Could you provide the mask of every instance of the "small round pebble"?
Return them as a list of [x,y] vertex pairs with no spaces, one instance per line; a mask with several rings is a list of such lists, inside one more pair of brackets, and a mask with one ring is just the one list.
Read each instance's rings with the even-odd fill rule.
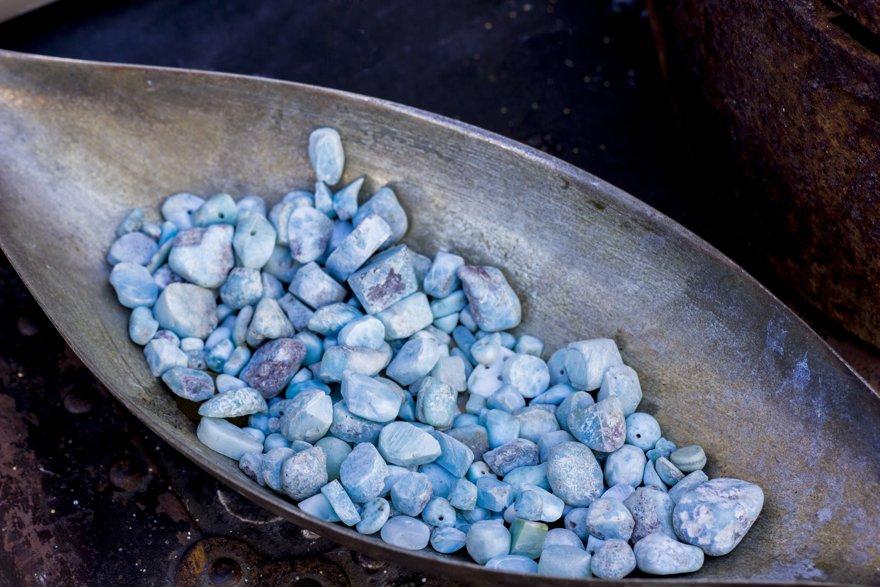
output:
[[431,533],[430,527],[422,521],[415,518],[404,515],[399,515],[391,518],[382,526],[380,535],[383,541],[397,547],[409,550],[420,550],[425,548],[428,544],[430,539]]
[[671,453],[668,458],[681,472],[688,473],[703,469],[706,464],[706,456],[704,450],[698,445],[690,445],[678,449]]

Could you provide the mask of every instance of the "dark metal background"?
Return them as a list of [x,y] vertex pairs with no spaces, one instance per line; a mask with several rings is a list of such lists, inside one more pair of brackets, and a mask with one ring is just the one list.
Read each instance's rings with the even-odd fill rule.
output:
[[[0,47],[63,56],[234,71],[308,82],[386,98],[453,116],[549,151],[624,188],[712,241],[712,236],[689,212],[688,203],[702,188],[685,181],[688,166],[659,77],[648,23],[639,4],[621,0],[605,2],[393,2],[378,0],[318,2],[226,1],[94,3],[88,8],[66,1],[0,26]],[[247,583],[350,584],[422,584],[423,576],[354,554],[276,519],[224,488],[159,441],[105,393],[63,343],[4,260],[0,270],[0,506],[3,540],[0,555],[0,583],[66,584]],[[869,353],[840,334],[833,335],[864,367],[875,368]]]

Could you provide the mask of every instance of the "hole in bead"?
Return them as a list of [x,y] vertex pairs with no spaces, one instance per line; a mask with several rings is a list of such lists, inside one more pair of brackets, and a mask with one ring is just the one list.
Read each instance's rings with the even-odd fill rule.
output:
[[218,216],[220,219],[224,219],[225,218],[225,214],[221,212],[221,213],[218,214]]
[[256,232],[257,231],[253,230],[250,232],[250,236],[256,236]]

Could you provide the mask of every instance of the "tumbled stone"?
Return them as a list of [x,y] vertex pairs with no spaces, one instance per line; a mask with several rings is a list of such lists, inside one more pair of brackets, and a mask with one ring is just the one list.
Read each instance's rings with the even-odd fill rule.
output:
[[706,456],[704,450],[699,445],[691,445],[676,449],[669,455],[668,459],[683,473],[689,473],[698,470],[703,469],[706,463]]
[[429,374],[436,379],[448,385],[456,392],[460,393],[466,390],[467,386],[464,361],[461,357],[455,356],[440,356]]
[[258,348],[249,362],[240,373],[239,377],[262,394],[266,398],[273,397],[286,387],[298,369],[305,355],[305,348],[303,344],[295,339],[285,338],[280,338],[271,341]]
[[603,478],[602,471],[591,450],[585,445],[575,442],[564,442],[551,449],[547,464],[547,473],[548,481],[553,492],[567,504],[575,507],[588,505],[602,494],[603,486]]
[[636,560],[632,549],[626,541],[613,539],[605,541],[599,549],[592,555],[591,566],[591,571],[594,576],[607,580],[619,580],[630,574],[636,568]]
[[539,451],[535,443],[523,438],[517,438],[485,453],[482,458],[497,475],[504,475],[517,467],[538,465],[539,459]]
[[530,405],[519,409],[513,414],[520,424],[519,436],[536,443],[542,435],[559,430],[559,425],[555,416],[555,411],[546,409],[547,406],[540,405]]
[[563,578],[580,579],[586,578],[591,576],[590,568],[591,556],[585,551],[574,546],[554,545],[544,548],[539,559],[538,570],[539,575]]
[[348,278],[348,282],[353,292],[368,313],[374,314],[386,309],[393,304],[414,293],[419,289],[412,263],[412,252],[404,245],[400,245],[377,255],[372,258],[369,263],[355,272]]
[[371,376],[377,375],[391,360],[392,352],[389,345],[385,344],[377,350],[357,347],[332,346],[325,350],[320,364],[319,375],[322,380],[332,382],[341,381],[345,371]]
[[674,508],[672,519],[674,531],[679,538],[689,544],[699,547],[707,554],[713,556],[722,556],[732,551],[739,543],[748,531],[762,510],[764,499],[763,491],[755,484],[731,478],[717,478],[698,485],[680,498]]
[[337,481],[333,480],[321,488],[321,492],[327,499],[333,509],[341,521],[348,526],[354,526],[362,519],[356,507],[347,494],[341,484]]
[[405,339],[432,324],[433,319],[427,297],[420,291],[398,301],[375,315],[384,324],[386,331],[386,340]]
[[300,509],[310,515],[321,520],[329,522],[338,522],[339,519],[326,497],[323,494],[319,493],[304,500],[297,504]]
[[106,260],[112,265],[125,262],[143,266],[147,265],[158,250],[158,246],[155,240],[140,232],[132,232],[123,235],[116,239],[111,246]]
[[545,362],[538,357],[530,355],[514,355],[505,362],[502,371],[503,381],[517,389],[525,398],[532,398],[546,390],[549,384],[549,371]]
[[213,397],[201,405],[199,409],[198,415],[215,418],[230,418],[252,414],[267,410],[265,399],[255,389],[245,387],[225,392]]
[[301,266],[290,255],[289,247],[280,245],[276,245],[272,250],[268,260],[262,267],[263,272],[273,275],[281,281],[287,283],[292,281]]
[[359,177],[338,191],[333,195],[332,202],[333,209],[337,217],[343,220],[347,220],[351,218],[356,214],[358,206],[358,195],[361,187],[364,181],[364,177]]
[[345,289],[337,282],[320,268],[316,263],[312,262],[299,268],[293,278],[289,290],[295,296],[313,309],[332,303],[344,301],[346,294]]
[[147,344],[153,337],[158,330],[159,326],[158,322],[154,319],[152,312],[148,307],[141,306],[133,309],[129,321],[129,338],[135,343],[142,346]]
[[192,227],[192,221],[191,217],[194,212],[204,204],[205,200],[198,196],[187,193],[179,193],[166,198],[161,207],[162,216],[168,221],[173,222],[179,229],[187,229]]
[[600,401],[612,396],[618,398],[625,415],[630,415],[635,411],[642,398],[642,392],[637,374],[632,368],[622,364],[609,366],[603,377],[597,397]]
[[673,486],[677,484],[680,480],[684,478],[684,473],[668,460],[664,457],[659,457],[655,463],[655,469],[659,477],[665,485]]
[[402,514],[412,516],[419,516],[432,496],[432,486],[427,477],[422,473],[410,471],[403,475],[392,485],[390,493],[392,505]]
[[150,373],[155,377],[159,377],[169,370],[176,367],[186,368],[188,363],[187,355],[173,342],[166,339],[157,337],[148,342],[144,349],[144,353]]
[[436,430],[430,430],[429,433],[440,445],[441,453],[437,458],[435,462],[456,477],[463,477],[474,460],[474,455],[470,448],[455,438]]
[[258,270],[241,267],[235,267],[230,272],[226,280],[220,288],[220,296],[223,303],[235,310],[257,303],[263,295],[263,284]]
[[669,457],[678,447],[672,442],[662,437],[657,441],[652,449],[646,451],[646,455],[650,460],[655,461],[661,457],[669,458]]
[[490,520],[473,522],[468,532],[466,539],[466,546],[468,554],[479,564],[484,564],[489,560],[497,556],[509,554],[511,537],[507,528],[501,523]]
[[388,467],[379,452],[371,443],[361,443],[356,445],[340,466],[340,481],[352,500],[356,503],[363,503],[376,497],[382,493],[385,483],[385,479],[388,474]]
[[349,304],[341,303],[333,303],[322,306],[315,311],[310,318],[307,327],[311,330],[325,337],[335,337],[346,324],[362,316],[362,313],[356,308]]
[[457,275],[462,282],[462,286],[469,302],[469,308],[474,320],[481,330],[492,332],[513,328],[520,324],[521,316],[521,306],[518,298],[501,271],[495,267],[473,266],[462,266],[457,271]]
[[341,389],[341,393],[350,412],[363,418],[376,422],[390,422],[396,418],[400,409],[403,397],[400,390],[379,379],[348,371],[343,374]]
[[702,567],[704,560],[704,552],[695,546],[683,544],[661,532],[654,532],[636,543],[633,550],[637,565],[640,571],[655,575],[670,575],[695,572]]
[[294,333],[294,328],[277,301],[267,297],[262,297],[255,308],[254,313],[249,325],[246,337],[248,344],[256,347],[266,340],[279,339],[291,337]]
[[346,324],[342,328],[338,333],[337,340],[340,346],[368,348],[374,350],[380,349],[384,343],[385,331],[384,325],[376,318],[372,316],[362,316],[352,320]]
[[216,288],[222,285],[233,265],[232,242],[234,229],[230,226],[217,224],[204,228],[194,228],[180,232],[175,238],[167,263],[173,271],[188,281],[205,288]]
[[422,518],[425,522],[434,527],[447,527],[454,526],[457,518],[456,512],[447,499],[438,496],[431,498],[425,506],[422,512]]
[[220,193],[210,197],[191,215],[192,224],[196,227],[205,227],[215,224],[228,224],[234,226],[236,223],[238,215],[238,209],[234,200],[229,194]]
[[287,316],[293,327],[298,331],[306,328],[314,312],[304,304],[297,299],[292,294],[288,293],[278,299],[278,303]]
[[466,545],[466,534],[462,531],[453,527],[435,527],[431,534],[430,543],[433,549],[437,552],[445,554],[450,554],[456,552]]
[[594,339],[570,343],[565,354],[565,371],[573,387],[580,390],[592,391],[600,388],[604,376],[607,369],[613,366],[623,364],[620,354],[614,341],[610,339]]
[[383,541],[392,545],[409,550],[420,550],[426,547],[430,539],[431,531],[429,526],[420,520],[404,515],[401,515],[390,518],[382,528],[380,534]]
[[441,430],[449,429],[457,412],[457,394],[452,388],[428,375],[419,387],[416,403],[416,417],[419,421]]
[[634,493],[624,501],[624,505],[629,509],[633,517],[635,524],[631,538],[634,544],[654,532],[661,532],[671,538],[676,538],[672,523],[673,503],[667,493],[651,487],[641,487],[636,489]]
[[424,338],[414,338],[407,341],[398,352],[387,368],[387,376],[401,384],[406,386],[429,374],[440,358],[440,352],[439,347],[433,340]]
[[590,504],[587,515],[586,521],[588,532],[592,535],[603,540],[618,539],[626,541],[631,538],[635,522],[632,515],[622,502],[609,497],[601,497]]
[[625,417],[618,401],[614,396],[594,404],[577,405],[571,411],[568,417],[568,429],[570,433],[593,450],[610,453],[624,445],[626,432]]
[[333,221],[323,213],[311,207],[299,207],[291,212],[288,223],[288,236],[291,255],[295,260],[301,263],[308,263],[319,259],[327,248],[333,229]]
[[582,507],[575,507],[569,509],[564,516],[564,524],[565,528],[575,533],[582,541],[586,541],[590,538],[594,538],[589,533],[587,523],[587,517],[589,512],[588,508]]
[[293,397],[285,407],[279,423],[279,431],[288,439],[292,441],[300,440],[312,443],[322,438],[327,432],[332,424],[333,412],[332,402],[329,395],[321,390],[306,390]]
[[281,473],[282,490],[293,499],[299,501],[316,494],[328,482],[328,478],[324,453],[321,449],[313,447],[292,455],[284,462]]
[[548,529],[547,525],[540,522],[515,519],[510,526],[510,533],[511,537],[510,548],[511,555],[520,555],[532,559],[536,559],[540,556]]
[[403,466],[412,466],[433,462],[441,453],[441,447],[437,440],[427,432],[418,428],[410,423],[397,421],[384,426],[379,435],[378,446],[379,451],[384,459],[393,464]]
[[121,262],[116,264],[111,272],[109,280],[115,291],[120,304],[128,308],[136,308],[140,306],[152,306],[156,301],[159,294],[159,288],[148,271],[140,265],[127,262]]
[[457,275],[457,270],[464,265],[464,259],[457,255],[442,251],[438,251],[431,265],[424,278],[423,289],[429,295],[436,298],[442,298],[448,296],[460,286],[460,281]]
[[609,487],[619,484],[626,484],[637,488],[641,483],[646,463],[646,457],[641,449],[633,445],[625,444],[607,456],[604,467],[604,474],[606,483]]
[[375,253],[391,234],[391,229],[385,221],[378,215],[372,215],[363,219],[327,258],[325,266],[328,274],[341,281],[345,281]]
[[383,498],[377,497],[369,500],[365,503],[360,513],[361,517],[361,521],[356,526],[357,531],[362,534],[374,534],[380,530],[388,520],[390,516],[391,510],[389,503]]
[[518,438],[520,427],[520,421],[514,416],[502,410],[493,409],[486,412],[485,421],[485,427],[487,431],[488,444],[490,448],[495,449],[505,444]]
[[243,455],[250,452],[262,452],[262,444],[249,434],[233,424],[223,419],[205,417],[201,419],[197,431],[197,438],[209,448],[234,460],[240,460]]
[[476,460],[480,460],[485,452],[489,449],[488,434],[485,427],[475,423],[465,426],[455,427],[445,433],[464,444],[471,450]]
[[669,491],[669,496],[673,503],[678,503],[683,496],[696,487],[708,481],[708,477],[701,469],[688,474],[674,485]]
[[641,412],[634,412],[626,417],[626,442],[639,448],[644,451],[650,450],[661,436],[661,432],[660,427],[656,420],[651,415]]
[[505,482],[511,485],[514,495],[518,495],[522,488],[528,486],[534,486],[548,491],[550,488],[547,478],[547,463],[542,463],[537,465],[517,467],[507,473],[503,478]]
[[540,487],[524,483],[520,488],[515,504],[517,517],[525,520],[545,522],[555,522],[562,517],[565,504],[560,498]]
[[198,402],[204,401],[212,397],[215,389],[214,382],[210,375],[200,370],[183,367],[174,367],[162,373],[162,379],[173,393],[178,396],[191,401]]
[[649,487],[654,487],[662,491],[667,491],[667,487],[657,473],[655,467],[655,462],[647,459],[642,476],[642,485]]
[[450,504],[457,509],[466,511],[474,509],[476,506],[478,491],[476,485],[472,482],[466,479],[458,479],[450,491],[447,497]]
[[390,246],[399,241],[407,231],[408,225],[408,220],[405,212],[391,188],[385,186],[376,192],[371,198],[361,205],[353,219],[354,226],[358,226],[368,217],[373,214],[380,216],[388,225],[391,229],[391,234],[382,245],[383,248]]
[[309,137],[308,151],[309,159],[319,181],[323,181],[330,185],[335,185],[341,178],[345,162],[345,158],[340,136],[337,130],[327,127],[323,127],[312,131]]
[[277,447],[265,449],[260,472],[261,477],[264,484],[276,491],[282,491],[282,471],[285,461],[297,452],[288,446]]
[[583,550],[584,546],[580,538],[571,530],[564,528],[554,528],[549,530],[545,538],[544,544],[544,548],[552,546],[571,546]]

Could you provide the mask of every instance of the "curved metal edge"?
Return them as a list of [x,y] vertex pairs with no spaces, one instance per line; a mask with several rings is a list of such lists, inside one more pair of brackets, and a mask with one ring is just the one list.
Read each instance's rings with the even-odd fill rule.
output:
[[[880,394],[807,324],[765,287],[717,249],[680,224],[626,192],[590,173],[540,151],[472,125],[416,108],[381,99],[329,88],[262,77],[189,69],[82,60],[29,54],[0,49],[0,60],[56,62],[118,71],[152,71],[212,78],[231,78],[290,86],[334,98],[341,98],[406,115],[433,125],[438,125],[525,158],[554,172],[591,185],[635,215],[640,216],[680,237],[696,249],[714,259],[766,294],[784,314],[800,323],[820,344],[843,364],[874,395],[880,399]],[[102,375],[100,366],[85,358],[85,353],[59,329],[50,311],[51,300],[44,300],[20,270],[17,259],[7,254],[11,265],[66,343],[112,395],[153,432],[213,477],[241,494],[298,526],[304,527],[338,543],[375,557],[384,557],[419,571],[472,584],[520,585],[526,579],[535,586],[548,585],[567,587],[584,584],[584,581],[503,572],[486,568],[462,558],[400,548],[334,523],[325,522],[304,514],[294,503],[255,484],[243,475],[231,476],[188,445],[177,442],[174,432],[143,417],[140,407],[114,391]],[[679,576],[677,580],[702,585],[840,585],[844,584],[812,581],[783,582],[695,579]],[[595,585],[670,585],[670,579],[635,577],[617,581],[590,580]],[[0,248],[6,253],[9,249],[0,233]]]

